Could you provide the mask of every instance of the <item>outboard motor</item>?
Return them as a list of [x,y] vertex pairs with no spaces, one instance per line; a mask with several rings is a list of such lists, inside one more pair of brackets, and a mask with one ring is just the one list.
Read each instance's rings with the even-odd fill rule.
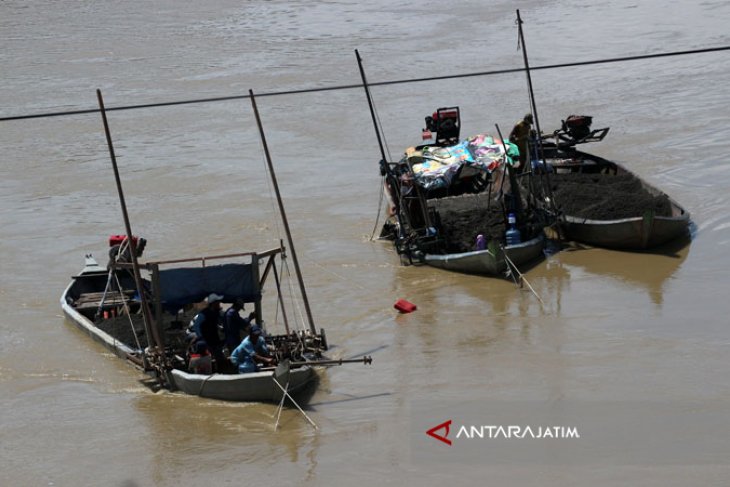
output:
[[570,136],[574,141],[579,141],[589,136],[591,132],[592,117],[583,115],[571,115],[562,121],[562,130]]
[[[128,263],[132,262],[130,246],[127,243],[127,239],[126,235],[111,235],[109,238],[109,243],[110,247],[109,252],[109,262],[107,266],[109,269],[115,262]],[[134,236],[132,236],[135,245],[137,257],[141,257],[144,251],[147,242],[145,238]]]

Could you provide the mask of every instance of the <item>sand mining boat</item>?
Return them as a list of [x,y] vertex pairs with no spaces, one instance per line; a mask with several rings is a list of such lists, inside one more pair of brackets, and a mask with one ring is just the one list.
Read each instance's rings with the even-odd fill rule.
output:
[[625,250],[647,250],[688,235],[689,231],[690,215],[679,203],[620,164],[576,149],[575,145],[603,140],[609,129],[589,130],[593,117],[572,115],[562,122],[562,128],[551,135],[543,138],[541,162],[537,164],[537,153],[533,161],[533,170],[543,175],[539,178],[543,183],[535,193],[546,211],[556,210],[563,238],[594,246]]
[[[205,297],[212,293],[224,296],[224,302],[231,303],[238,299],[253,305],[257,323],[262,323],[262,291],[268,275],[276,269],[276,258],[283,254],[283,247],[259,253],[254,252],[140,263],[144,273],[143,286],[153,313],[152,328],[144,323],[144,313],[129,263],[112,259],[108,267],[101,267],[89,253],[85,259],[85,265],[79,274],[72,277],[60,300],[65,316],[78,327],[115,354],[157,378],[169,389],[209,398],[234,401],[279,402],[285,393],[274,381],[276,369],[240,374],[229,364],[217,363],[213,374],[195,374],[188,371],[191,345],[189,323],[205,303]],[[317,333],[301,329],[280,335],[265,335],[267,346],[280,363],[288,361],[289,367],[277,381],[294,397],[316,380],[314,366],[324,362],[323,352],[328,349],[324,329]],[[111,236],[110,244],[120,241],[120,236]],[[111,254],[115,251],[115,245],[111,245]],[[265,264],[262,274],[258,269]],[[281,295],[277,292],[277,299],[281,301]]]
[[[100,108],[125,226],[126,233],[109,237],[109,262],[104,268],[90,254],[86,255],[85,265],[79,274],[72,277],[60,300],[65,317],[113,352],[156,378],[160,386],[202,397],[232,401],[279,402],[281,408],[286,397],[299,408],[292,396],[306,390],[309,384],[316,382],[315,368],[352,362],[371,363],[371,358],[330,360],[323,355],[328,347],[324,329],[316,330],[279,189],[252,90],[250,96],[264,148],[269,172],[289,246],[285,251],[281,238],[279,247],[266,251],[140,262],[147,241],[132,232],[101,92],[97,90]],[[206,298],[225,303],[253,304],[252,321],[263,329],[266,349],[255,353],[269,356],[265,361],[270,366],[241,374],[219,346],[220,338],[216,308],[206,308],[206,328],[191,331],[187,324],[207,305]],[[277,256],[281,267],[286,265],[287,252],[292,258],[299,287],[299,297],[306,313],[307,323],[290,323],[287,317]],[[276,294],[271,306],[282,319],[285,334],[269,334],[263,319],[263,289],[270,274],[274,275]],[[199,369],[191,365],[193,342],[209,341],[212,354],[210,368]],[[228,354],[242,338],[240,333],[226,336]],[[289,292],[290,301],[296,300],[295,292]]]
[[498,137],[482,134],[459,140],[460,118],[458,107],[444,107],[426,119],[425,136],[430,138],[427,143],[408,148],[401,160],[392,164],[381,160],[380,169],[389,203],[389,216],[384,225],[380,237],[391,239],[404,264],[424,264],[451,271],[495,277],[506,277],[514,270],[521,270],[542,258],[545,241],[543,227],[547,224],[540,209],[531,205],[516,180],[521,177],[512,168],[519,154],[516,146]]

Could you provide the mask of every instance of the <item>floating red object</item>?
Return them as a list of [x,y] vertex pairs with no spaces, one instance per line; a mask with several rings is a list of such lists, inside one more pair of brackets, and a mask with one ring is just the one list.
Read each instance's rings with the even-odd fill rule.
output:
[[394,307],[397,310],[402,313],[409,313],[414,311],[417,309],[416,305],[407,301],[403,299],[400,299],[395,302]]

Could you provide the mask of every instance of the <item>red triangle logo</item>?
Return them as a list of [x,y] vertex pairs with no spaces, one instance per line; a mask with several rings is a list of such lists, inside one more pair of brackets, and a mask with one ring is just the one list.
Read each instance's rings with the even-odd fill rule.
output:
[[[426,431],[426,434],[436,439],[445,443],[450,446],[452,445],[452,440],[448,439],[448,435],[450,431],[450,426],[453,420],[448,420]],[[436,433],[438,431],[443,429],[445,431],[443,435]]]

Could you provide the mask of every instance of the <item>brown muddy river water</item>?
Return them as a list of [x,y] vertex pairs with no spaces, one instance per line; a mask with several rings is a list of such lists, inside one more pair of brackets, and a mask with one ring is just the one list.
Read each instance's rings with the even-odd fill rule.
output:
[[[104,257],[107,236],[124,231],[99,113],[0,122],[0,306],[0,484],[31,486],[118,485],[381,485],[648,486],[727,485],[730,481],[730,325],[730,114],[730,53],[720,52],[532,72],[542,129],[550,132],[569,114],[593,115],[594,127],[611,126],[607,139],[584,150],[622,163],[678,201],[693,214],[692,241],[651,255],[582,248],[550,256],[525,274],[542,301],[510,282],[401,265],[389,242],[371,241],[380,201],[379,153],[363,90],[357,89],[258,98],[317,326],[325,327],[336,358],[372,354],[374,364],[328,368],[306,412],[320,427],[315,432],[294,408],[284,410],[280,431],[273,432],[276,405],[226,403],[148,390],[137,371],[106,352],[63,319],[58,300],[70,277],[81,269],[85,252]],[[217,2],[0,2],[0,116],[96,108],[95,88],[102,89],[108,107],[360,83],[354,49],[360,50],[370,82],[522,67],[514,11],[520,7],[532,66],[730,45],[728,2],[581,2],[571,1],[483,2],[219,1]],[[109,118],[134,232],[148,239],[145,258],[154,259],[268,249],[284,237],[264,168],[264,159],[249,100],[239,100],[109,112]],[[512,74],[373,87],[373,96],[392,159],[419,139],[424,117],[440,106],[461,106],[463,135],[509,128],[529,110],[525,76]],[[581,438],[487,438],[460,431],[462,426],[577,427]],[[450,447],[424,432],[451,419]],[[392,304],[401,297],[419,306],[413,314],[398,315]]]

